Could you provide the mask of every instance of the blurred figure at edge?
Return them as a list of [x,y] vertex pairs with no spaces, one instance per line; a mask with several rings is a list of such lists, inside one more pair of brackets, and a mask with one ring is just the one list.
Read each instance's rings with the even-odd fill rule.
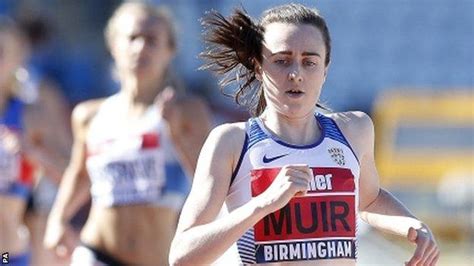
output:
[[67,109],[64,100],[54,86],[36,76],[25,66],[29,56],[30,48],[27,37],[17,24],[10,18],[1,16],[0,21],[0,203],[2,210],[0,217],[0,250],[11,254],[9,263],[13,265],[29,265],[31,258],[30,248],[34,248],[29,231],[25,225],[24,217],[28,202],[40,177],[47,176],[54,180],[58,180],[65,165],[56,159],[61,157],[62,151],[67,150],[69,145],[68,141],[69,137],[66,120],[59,118]]

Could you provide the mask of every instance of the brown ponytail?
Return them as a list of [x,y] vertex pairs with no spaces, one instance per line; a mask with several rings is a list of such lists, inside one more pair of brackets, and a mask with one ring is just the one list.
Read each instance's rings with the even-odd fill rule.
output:
[[[249,107],[253,115],[259,115],[258,108],[262,96],[261,85],[255,75],[256,63],[262,61],[262,49],[263,31],[244,11],[236,9],[229,18],[226,18],[218,12],[214,11],[209,12],[202,20],[202,24],[205,28],[204,36],[204,40],[208,46],[204,49],[206,50],[199,55],[207,61],[200,69],[209,69],[218,74],[223,74],[224,76],[219,83],[224,94],[233,97],[237,104]],[[225,93],[223,88],[234,82],[238,83],[239,89],[233,93]]]

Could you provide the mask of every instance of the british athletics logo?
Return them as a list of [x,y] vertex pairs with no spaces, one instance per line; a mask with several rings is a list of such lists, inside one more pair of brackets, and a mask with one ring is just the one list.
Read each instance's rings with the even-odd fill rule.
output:
[[[294,197],[285,207],[266,216],[254,225],[254,233],[257,250],[257,262],[262,263],[282,261],[309,260],[344,258],[355,258],[355,228],[356,220],[355,187],[354,178],[349,169],[331,168],[314,168],[313,173],[314,178],[309,186],[308,194],[302,197]],[[268,188],[280,170],[276,168],[255,170],[251,171],[252,181],[252,197],[257,196]]]

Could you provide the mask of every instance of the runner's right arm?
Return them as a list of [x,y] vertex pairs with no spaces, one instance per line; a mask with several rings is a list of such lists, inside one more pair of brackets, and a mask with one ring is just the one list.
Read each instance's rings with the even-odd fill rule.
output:
[[170,254],[170,265],[210,264],[220,256],[250,228],[266,215],[282,207],[297,193],[306,192],[310,176],[308,167],[292,165],[283,167],[271,186],[263,193],[221,218],[215,220],[224,202],[228,192],[232,173],[239,159],[245,136],[243,124],[226,124],[213,129],[201,150],[192,189],[183,208],[175,237],[172,243]]
[[73,110],[72,117],[72,128],[74,140],[69,164],[64,173],[62,179],[56,198],[51,211],[49,215],[44,238],[44,246],[49,249],[56,248],[64,244],[69,254],[71,252],[72,244],[68,234],[69,228],[68,223],[73,216],[84,203],[89,199],[90,195],[89,189],[90,185],[85,165],[86,157],[86,144],[85,139],[87,126],[98,105],[98,101],[91,101],[79,105]]

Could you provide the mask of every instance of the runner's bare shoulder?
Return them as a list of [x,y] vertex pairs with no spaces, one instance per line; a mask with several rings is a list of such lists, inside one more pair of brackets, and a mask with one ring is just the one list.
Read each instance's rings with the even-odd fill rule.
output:
[[97,113],[101,105],[104,101],[107,98],[101,98],[99,99],[88,100],[80,103],[75,106],[72,113],[72,120],[73,128],[78,129],[86,129],[92,119]]
[[237,122],[235,123],[226,123],[218,126],[213,129],[209,135],[209,139],[217,144],[217,145],[225,147],[225,149],[233,154],[233,157],[238,159],[242,150],[245,140],[246,122]]
[[359,157],[361,151],[366,147],[368,143],[373,142],[374,128],[372,120],[369,115],[363,112],[359,111],[349,111],[347,112],[343,112],[328,114],[327,116],[333,119],[344,135],[355,151]]

